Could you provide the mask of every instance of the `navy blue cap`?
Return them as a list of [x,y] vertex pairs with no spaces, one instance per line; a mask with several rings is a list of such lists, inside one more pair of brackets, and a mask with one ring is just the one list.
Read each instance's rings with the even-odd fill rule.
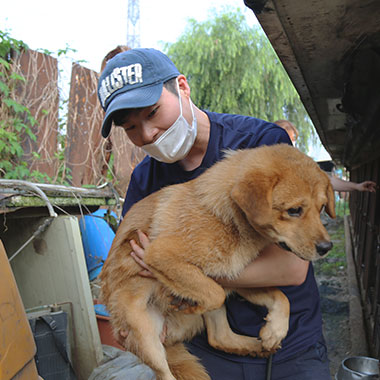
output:
[[179,72],[173,63],[166,55],[159,51],[154,49],[146,49],[140,48],[126,51],[120,53],[107,62],[106,66],[100,76],[98,84],[98,96],[101,104],[106,113],[104,119],[102,126],[102,137],[108,137],[112,124],[112,115],[116,110],[146,107],[156,104],[162,93],[163,83],[181,74]]

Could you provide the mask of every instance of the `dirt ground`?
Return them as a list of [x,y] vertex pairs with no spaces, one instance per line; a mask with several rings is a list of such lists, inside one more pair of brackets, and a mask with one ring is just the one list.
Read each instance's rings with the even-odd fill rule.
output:
[[347,278],[347,265],[344,248],[344,221],[342,217],[335,220],[326,220],[326,226],[333,241],[334,245],[333,251],[325,258],[316,262],[314,265],[316,277],[319,288],[321,299],[321,306],[324,325],[324,335],[326,340],[330,362],[331,377],[335,380],[335,375],[342,360],[351,355],[351,344],[349,318],[349,296]]

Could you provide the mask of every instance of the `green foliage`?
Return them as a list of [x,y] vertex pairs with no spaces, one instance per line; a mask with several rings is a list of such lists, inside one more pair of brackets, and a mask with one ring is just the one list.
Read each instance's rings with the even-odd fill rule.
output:
[[348,200],[342,199],[344,198],[339,198],[336,202],[335,208],[337,217],[342,218],[344,218],[345,215],[349,215],[350,213],[349,204]]
[[337,216],[337,219],[329,225],[327,225],[327,229],[329,233],[331,239],[333,243],[333,247],[332,249],[325,258],[315,261],[314,264],[315,270],[317,274],[322,274],[328,276],[335,276],[341,271],[346,269],[347,265],[345,249],[345,240],[344,221],[343,217]]
[[192,91],[191,95],[194,102],[199,107],[217,112],[249,115],[271,121],[282,119],[287,119],[293,122],[299,130],[300,134],[298,146],[303,151],[307,152],[306,143],[313,133],[310,120],[293,85],[263,31],[257,26],[249,27],[240,9],[233,9],[229,8],[203,22],[190,19],[184,32],[177,42],[166,45],[167,54],[173,61],[181,72],[187,77]]
[[10,37],[8,33],[0,31],[0,135],[0,177],[8,179],[23,179],[29,177],[30,173],[26,162],[22,160],[23,150],[20,141],[20,135],[25,134],[34,141],[36,141],[36,137],[31,129],[36,123],[29,110],[24,106],[12,98],[12,92],[18,83],[26,81],[23,77],[18,74],[11,71],[11,61],[13,55],[27,48],[27,45]]
[[114,164],[114,153],[112,152],[110,156],[109,162],[108,163],[108,167],[106,175],[107,182],[114,183],[115,183],[115,180],[113,172]]
[[[0,30],[0,62],[4,61],[8,63],[10,62],[11,55],[13,51],[14,51],[18,52],[23,50],[24,49],[28,49],[28,46],[22,41],[21,41],[11,38],[8,32],[4,32]],[[9,63],[7,68],[9,69]]]
[[[64,55],[64,56],[71,52],[77,52],[77,50],[70,47],[66,44],[66,48],[64,49],[58,49],[58,51],[56,53],[58,57]],[[55,53],[47,49],[39,49],[37,50],[47,55],[52,55]]]

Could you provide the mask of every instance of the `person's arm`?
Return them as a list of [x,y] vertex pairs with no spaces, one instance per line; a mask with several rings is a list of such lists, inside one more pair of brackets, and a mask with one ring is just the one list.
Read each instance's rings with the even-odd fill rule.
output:
[[[223,286],[232,287],[238,287],[242,288],[259,287],[284,286],[299,285],[305,281],[309,265],[309,262],[299,258],[294,254],[283,249],[275,245],[271,245],[262,251],[259,256],[245,268],[237,279],[231,280],[220,278],[215,280]],[[140,275],[146,277],[154,277],[149,268],[144,261],[144,256],[145,250],[149,245],[149,238],[142,232],[138,230],[139,240],[139,244],[133,240],[130,242],[133,249],[131,255],[142,268]]]
[[366,181],[359,183],[352,182],[350,181],[346,181],[332,175],[329,175],[330,180],[333,188],[336,191],[348,192],[353,191],[364,191],[375,192],[376,190],[376,183],[372,181]]
[[301,259],[294,254],[283,249],[274,244],[265,248],[260,254],[258,258],[253,261],[242,271],[237,279],[231,280],[221,278],[215,279],[222,285],[228,287],[243,288],[260,287],[283,286],[294,286],[301,285],[305,280],[308,272],[309,262]]

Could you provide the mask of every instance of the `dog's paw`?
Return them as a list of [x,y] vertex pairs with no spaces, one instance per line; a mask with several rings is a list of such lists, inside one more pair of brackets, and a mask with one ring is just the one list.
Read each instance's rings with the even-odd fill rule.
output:
[[261,342],[259,339],[257,339],[258,343],[258,344],[254,349],[249,352],[249,356],[251,356],[255,358],[258,357],[267,357],[266,354],[265,350],[264,352],[263,350]]
[[276,353],[277,350],[273,350],[267,351],[263,350],[263,351],[257,353],[251,354],[251,356],[256,357],[265,358],[269,358],[272,354]]
[[270,355],[275,353],[278,350],[276,349],[267,350],[265,348],[264,350],[261,340],[258,340],[259,344],[251,351],[249,353],[250,356],[255,357],[265,358],[269,358]]
[[266,357],[275,352],[281,347],[281,342],[286,334],[280,329],[275,328],[271,322],[269,322],[264,325],[260,331],[259,335],[262,343],[262,356]]
[[180,311],[186,314],[200,313],[203,312],[200,307],[195,301],[172,295],[171,298],[170,305],[169,303],[169,308],[174,311]]

